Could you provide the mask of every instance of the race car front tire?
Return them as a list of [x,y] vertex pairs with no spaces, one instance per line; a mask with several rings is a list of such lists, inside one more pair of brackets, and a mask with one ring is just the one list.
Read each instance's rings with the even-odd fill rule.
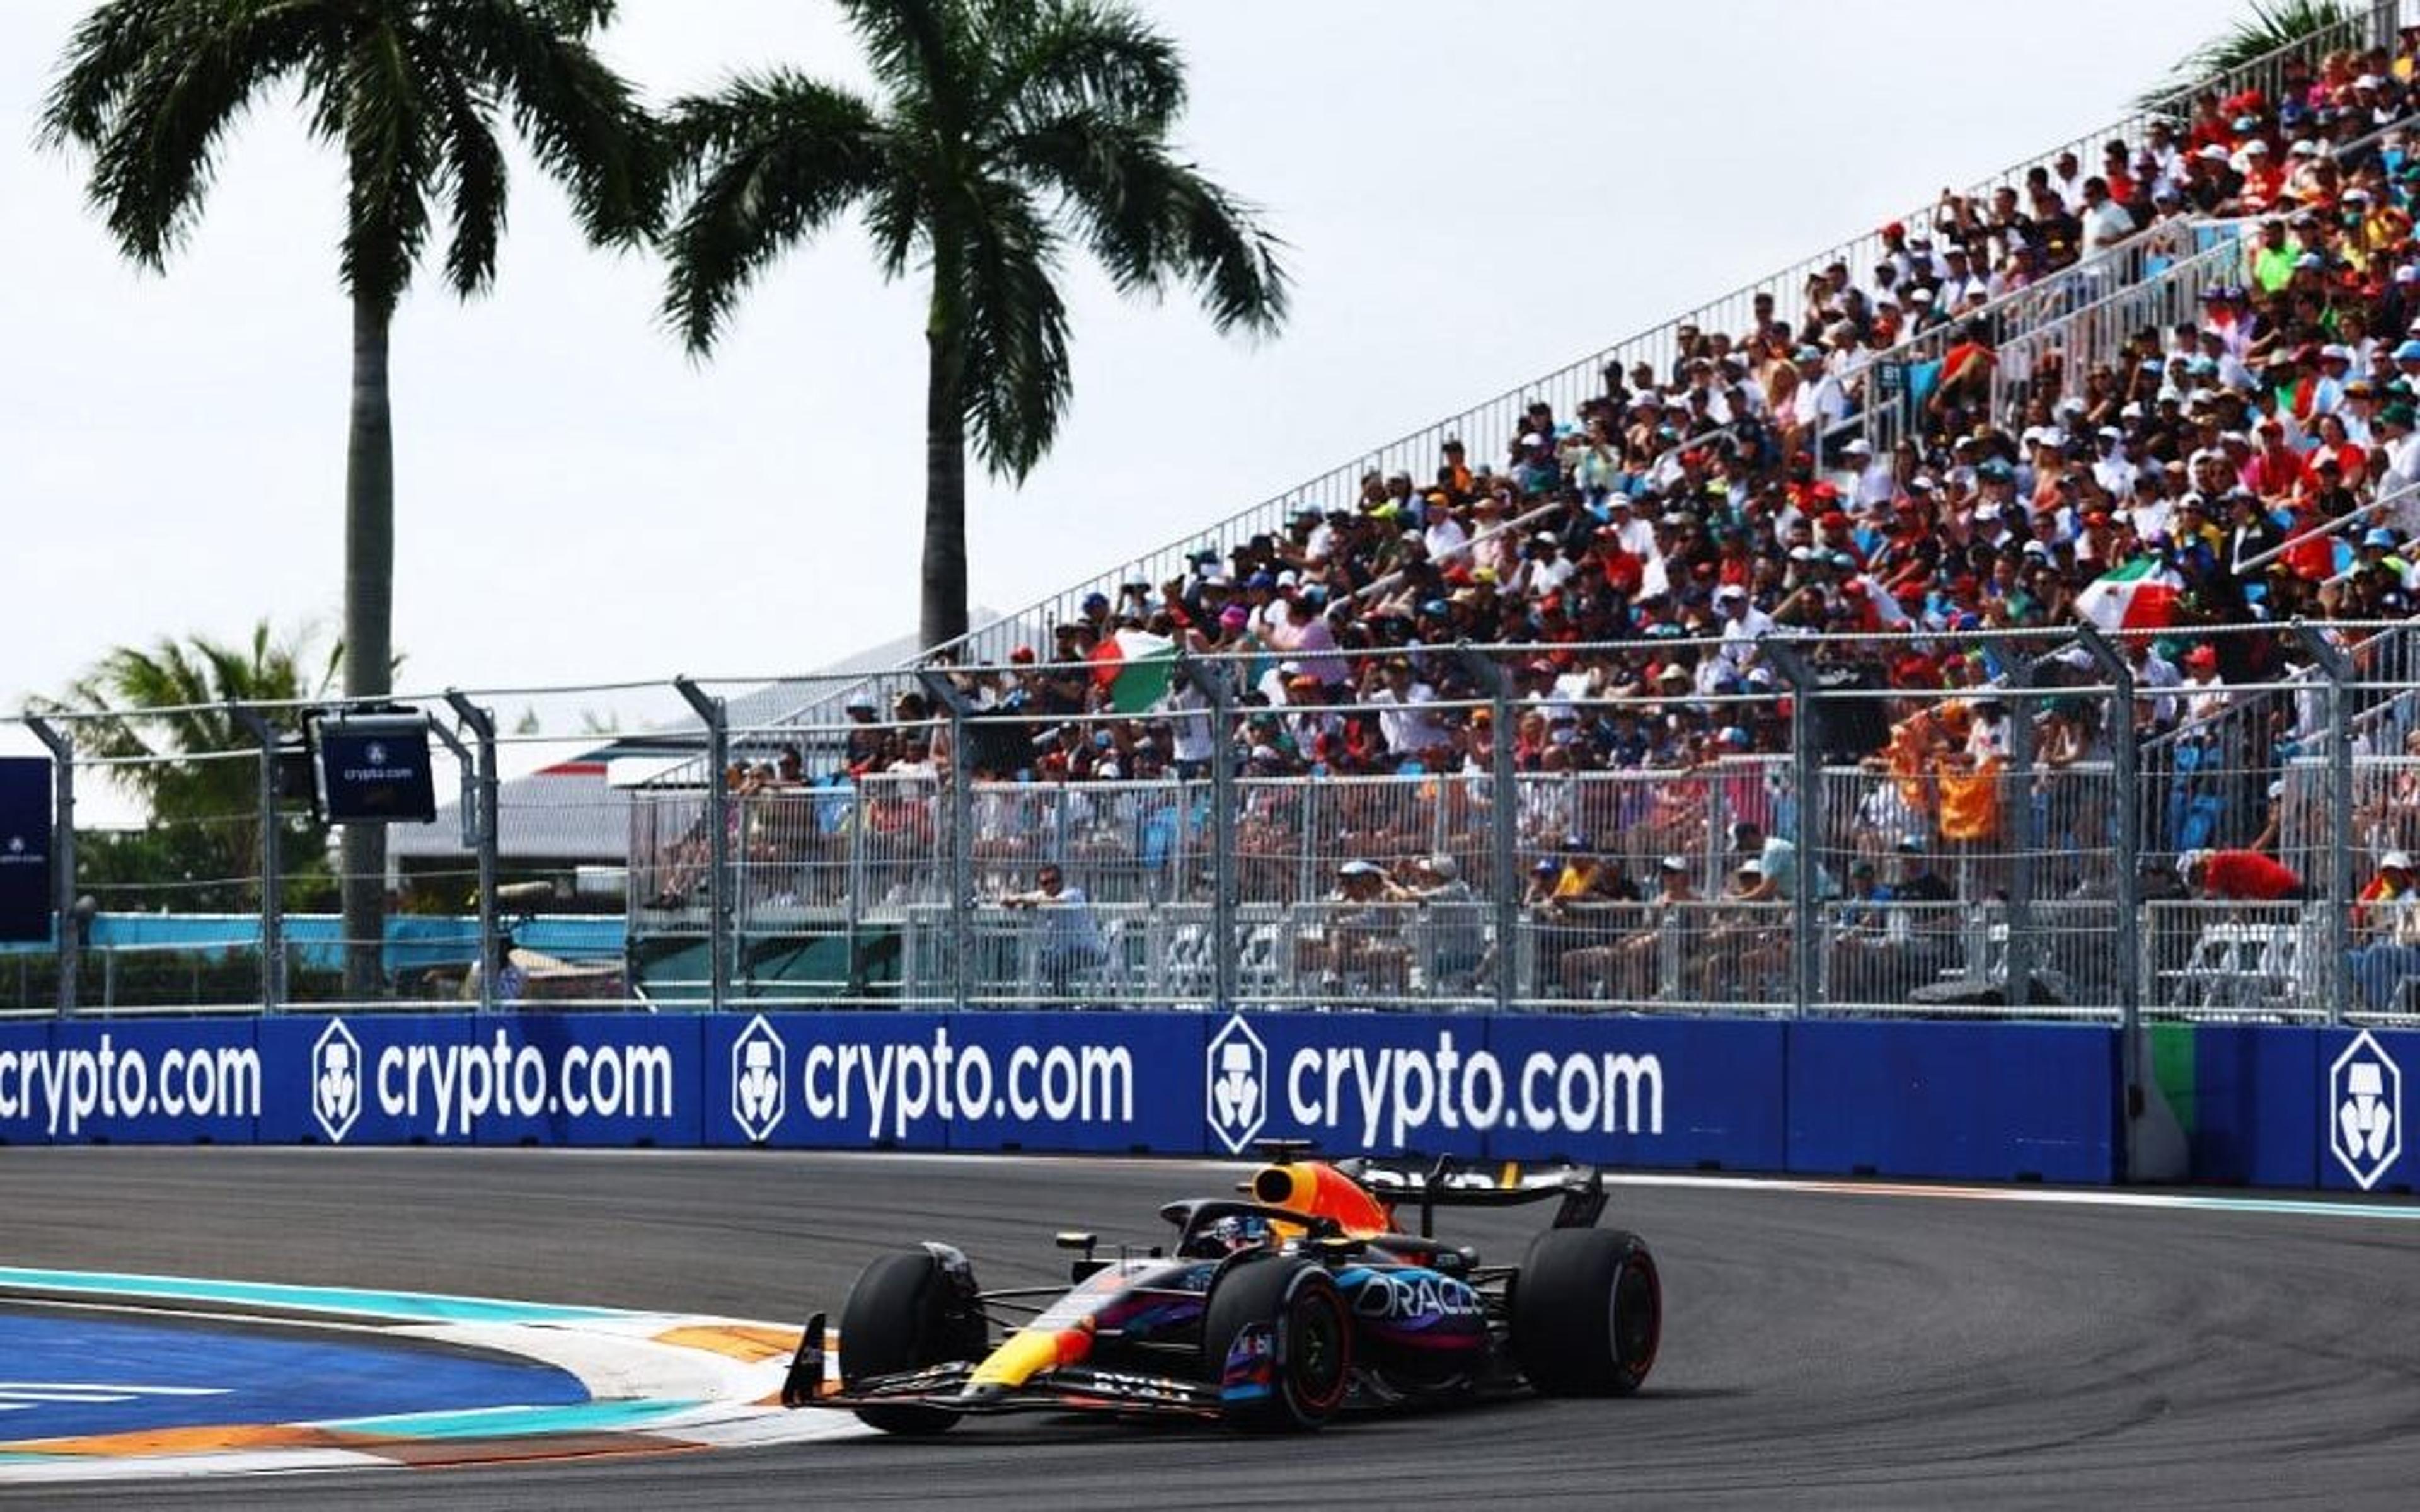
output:
[[[862,1381],[981,1354],[983,1339],[981,1319],[965,1312],[939,1257],[925,1249],[885,1255],[867,1266],[849,1292],[842,1313],[840,1352],[844,1390]],[[876,1405],[856,1408],[857,1416],[870,1426],[894,1434],[927,1435],[948,1430],[960,1414],[929,1407]]]
[[1295,1257],[1273,1256],[1233,1262],[1215,1280],[1205,1307],[1202,1357],[1209,1381],[1221,1386],[1224,1421],[1233,1427],[1261,1432],[1312,1431],[1322,1427],[1342,1404],[1352,1381],[1355,1335],[1352,1315],[1332,1275],[1317,1263]]
[[1515,1360],[1533,1389],[1549,1396],[1624,1396],[1637,1390],[1652,1368],[1660,1341],[1661,1313],[1660,1277],[1646,1245],[1635,1235],[1618,1230],[1548,1229],[1533,1241],[1511,1289],[1511,1341]]

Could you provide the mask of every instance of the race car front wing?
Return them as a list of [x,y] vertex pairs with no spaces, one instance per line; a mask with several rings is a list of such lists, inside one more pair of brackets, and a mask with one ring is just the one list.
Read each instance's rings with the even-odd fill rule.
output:
[[973,1386],[974,1361],[955,1362],[847,1382],[827,1378],[826,1319],[820,1313],[810,1319],[785,1378],[780,1399],[785,1408],[850,1410],[871,1406],[922,1407],[962,1414],[996,1414],[1045,1411],[1098,1412],[1214,1419],[1221,1415],[1221,1389],[1215,1383],[1144,1372],[1110,1370],[1079,1364],[1053,1367],[1016,1386]]

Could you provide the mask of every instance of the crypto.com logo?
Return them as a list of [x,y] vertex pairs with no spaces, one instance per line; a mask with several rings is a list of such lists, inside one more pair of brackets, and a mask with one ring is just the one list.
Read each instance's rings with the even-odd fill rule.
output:
[[332,1019],[313,1045],[312,1111],[317,1121],[332,1144],[342,1142],[356,1121],[363,1106],[362,1060],[359,1043],[341,1019]]
[[2362,1031],[2330,1067],[2327,1112],[2330,1148],[2347,1174],[2366,1192],[2393,1166],[2401,1152],[2402,1092],[2400,1069],[2366,1030]]
[[778,1034],[761,1014],[753,1018],[734,1041],[732,1074],[732,1119],[752,1142],[764,1142],[781,1123],[786,1112],[786,1047]]
[[1208,1042],[1206,1065],[1206,1116],[1210,1128],[1231,1153],[1240,1154],[1264,1125],[1268,1102],[1267,1051],[1264,1042],[1238,1013]]

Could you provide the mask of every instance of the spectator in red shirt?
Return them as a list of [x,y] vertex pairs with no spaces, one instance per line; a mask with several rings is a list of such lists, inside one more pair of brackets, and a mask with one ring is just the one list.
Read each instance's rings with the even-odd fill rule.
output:
[[2306,892],[2303,881],[2292,870],[2251,849],[2191,850],[2179,857],[2179,872],[2188,888],[2212,900],[2268,903],[2303,900]]

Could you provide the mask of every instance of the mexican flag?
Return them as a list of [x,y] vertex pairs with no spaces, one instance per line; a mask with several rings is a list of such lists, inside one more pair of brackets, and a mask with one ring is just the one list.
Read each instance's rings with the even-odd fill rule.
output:
[[1095,680],[1108,690],[1110,706],[1116,713],[1132,715],[1144,710],[1167,694],[1176,659],[1176,644],[1171,640],[1137,629],[1124,628],[1097,645],[1093,656]]
[[2174,625],[2183,579],[2154,557],[2137,557],[2090,583],[2077,595],[2076,609],[2081,617],[2105,632],[2165,629]]

